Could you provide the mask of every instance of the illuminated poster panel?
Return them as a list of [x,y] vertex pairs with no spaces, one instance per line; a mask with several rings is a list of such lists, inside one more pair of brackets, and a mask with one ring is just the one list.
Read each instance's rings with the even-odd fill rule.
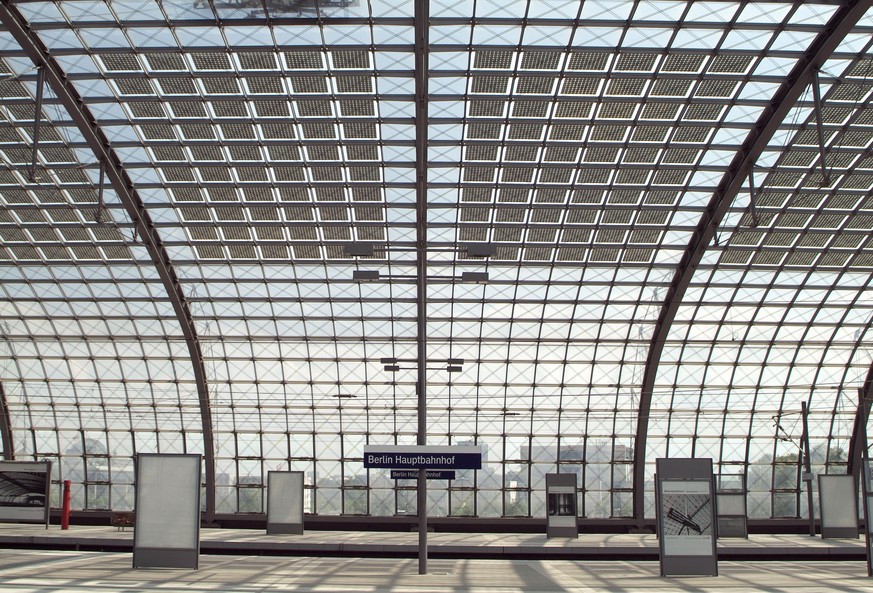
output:
[[712,466],[711,459],[671,459],[656,460],[657,476],[656,482],[661,576],[700,575],[717,575],[716,538]]
[[166,454],[139,454],[137,458],[136,477],[136,496],[133,568],[197,568],[199,559],[200,503],[201,480],[201,455]]
[[0,522],[43,523],[48,524],[51,474],[51,462],[2,461],[0,465]]
[[857,501],[858,493],[854,475],[832,475],[822,474],[818,476],[819,488],[819,500],[821,519],[821,532],[822,538],[858,538],[859,534]]
[[304,471],[268,471],[267,503],[267,534],[302,534],[304,530]]

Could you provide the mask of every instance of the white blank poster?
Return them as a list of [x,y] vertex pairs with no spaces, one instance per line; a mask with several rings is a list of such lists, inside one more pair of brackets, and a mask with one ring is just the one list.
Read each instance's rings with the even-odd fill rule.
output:
[[199,455],[161,455],[143,454],[138,456],[136,494],[136,521],[134,544],[136,548],[181,549],[197,549],[199,545],[201,459]]
[[833,528],[858,528],[857,489],[853,475],[834,475],[819,475],[819,491],[822,529]]
[[303,524],[304,519],[303,512],[303,501],[304,477],[303,472],[295,471],[290,472],[270,471],[268,475],[268,488],[267,492],[268,500],[268,522],[278,524]]

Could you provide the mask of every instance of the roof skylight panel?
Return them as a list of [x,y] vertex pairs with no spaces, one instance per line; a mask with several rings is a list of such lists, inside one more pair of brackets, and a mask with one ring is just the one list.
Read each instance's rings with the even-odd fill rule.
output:
[[511,69],[514,61],[514,52],[506,50],[476,50],[473,56],[473,69],[484,69],[507,70]]
[[174,117],[179,118],[207,118],[207,113],[204,104],[200,101],[192,101],[194,100],[182,101],[174,100],[168,104],[169,107]]
[[241,91],[238,79],[230,77],[208,77],[200,79],[200,83],[205,91],[206,95],[240,95]]
[[673,52],[668,54],[661,64],[661,72],[688,73],[698,73],[705,64],[707,59],[706,54],[679,53]]
[[254,101],[253,104],[257,117],[262,118],[277,118],[281,117],[288,118],[291,112],[289,103],[285,101],[271,100],[263,100],[259,101]]
[[328,118],[333,117],[332,102],[325,100],[299,100],[294,102],[297,112],[300,117],[315,117]]
[[707,73],[712,74],[744,74],[748,71],[754,60],[754,57],[749,55],[721,54],[713,57],[707,69]]
[[143,72],[143,69],[135,54],[131,53],[111,53],[109,54],[99,54],[98,56],[105,70],[109,72]]
[[328,87],[328,78],[317,76],[292,76],[289,78],[293,92],[302,94],[307,93],[312,93],[325,94],[329,92]]
[[510,80],[509,76],[478,76],[472,77],[470,93],[492,94],[507,95]]
[[655,97],[687,97],[692,87],[692,80],[667,78],[662,77],[655,80],[651,87],[650,96]]
[[235,99],[228,99],[212,101],[210,104],[215,117],[220,118],[236,119],[243,118],[249,119],[248,103],[240,97],[239,100]]
[[342,124],[343,134],[345,138],[352,139],[374,139],[378,138],[377,124],[360,122],[358,123],[346,123]]
[[194,84],[194,80],[179,78],[159,78],[157,81],[159,87],[164,95],[197,95],[199,94]]
[[598,119],[624,119],[629,120],[633,119],[639,107],[638,103],[634,102],[606,102],[600,104],[598,110]]
[[550,104],[548,101],[540,101],[527,100],[523,101],[514,101],[512,105],[512,116],[515,118],[542,118],[547,117]]
[[365,100],[339,100],[340,113],[342,117],[372,117],[376,115],[375,106],[374,101]]
[[[563,52],[547,50],[541,51],[531,50],[527,50],[522,53],[519,69],[524,70],[555,70],[559,69],[564,54]],[[486,66],[476,66],[479,67],[488,67]]]
[[275,77],[257,76],[259,77],[248,77],[244,79],[247,90],[251,94],[285,95],[286,91],[282,79]]
[[120,78],[116,79],[110,79],[117,89],[119,94],[123,96],[153,96],[156,94],[151,85],[149,80],[141,78]]
[[278,65],[275,53],[270,52],[238,52],[235,56],[241,70],[278,70]]
[[288,70],[322,70],[325,66],[322,53],[319,51],[290,51],[284,53],[284,57],[285,65]]
[[532,77],[526,76],[520,77],[516,80],[515,89],[517,94],[528,94],[551,95],[558,78],[552,77]]
[[187,65],[183,56],[179,54],[167,53],[146,53],[143,56],[151,71],[188,71]]
[[351,69],[362,70],[371,68],[371,55],[369,51],[332,51],[329,55],[334,69]]
[[374,89],[374,79],[369,76],[338,76],[334,78],[337,93],[346,93],[369,94],[373,93]]
[[564,79],[560,89],[560,94],[565,95],[595,95],[599,94],[600,89],[603,79],[587,77],[569,77]]
[[594,106],[594,102],[580,101],[564,101],[557,99],[554,115],[555,118],[587,119],[591,117],[592,110]]
[[604,95],[609,96],[643,96],[648,86],[646,80],[633,78],[614,78],[608,81]]
[[195,52],[190,54],[190,58],[196,70],[211,71],[226,71],[233,70],[229,55],[227,53],[211,52]]

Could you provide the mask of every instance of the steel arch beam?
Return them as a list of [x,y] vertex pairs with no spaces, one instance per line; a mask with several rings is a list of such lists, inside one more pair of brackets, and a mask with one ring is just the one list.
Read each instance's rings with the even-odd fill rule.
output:
[[213,435],[208,387],[203,356],[192,314],[171,261],[151,217],[120,160],[82,98],[68,79],[59,64],[9,0],[0,0],[0,20],[36,66],[45,69],[45,79],[80,131],[99,162],[103,164],[106,176],[124,206],[152,260],[174,309],[185,338],[191,358],[198,394],[203,433],[206,491],[205,522],[211,522],[215,512],[215,469]]
[[867,425],[873,401],[873,364],[871,364],[864,382],[859,389],[859,402],[852,433],[849,443],[847,473],[853,475],[857,483],[861,479],[862,459],[867,449],[867,441],[869,437],[867,433]]
[[0,441],[3,447],[3,460],[11,461],[15,459],[14,441],[11,428],[11,418],[9,412],[5,390],[2,382],[0,382]]
[[638,526],[642,526],[645,518],[645,468],[648,424],[656,375],[665,343],[676,315],[695,272],[720,223],[743,184],[756,160],[811,81],[815,72],[836,49],[839,44],[871,7],[873,0],[853,0],[842,5],[834,14],[824,29],[814,40],[802,59],[796,64],[761,115],[732,161],[715,191],[700,220],[678,265],[668,290],[653,332],[641,385],[636,439],[634,446],[633,516]]

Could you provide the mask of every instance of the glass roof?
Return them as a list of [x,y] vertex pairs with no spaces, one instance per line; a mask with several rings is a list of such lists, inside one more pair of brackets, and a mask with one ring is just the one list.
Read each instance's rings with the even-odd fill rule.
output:
[[[415,513],[415,489],[361,463],[363,445],[417,443],[417,373],[426,373],[427,444],[482,444],[486,467],[429,491],[434,515],[542,516],[546,472],[578,472],[580,513],[589,518],[651,517],[656,457],[713,457],[718,472],[747,474],[752,517],[803,516],[797,470],[801,402],[808,402],[815,471],[848,472],[859,392],[872,398],[873,164],[873,21],[865,3],[609,1],[419,2],[345,0],[15,1],[0,10],[0,306],[4,455],[54,460],[55,479],[76,481],[74,506],[90,509],[130,509],[135,453],[203,453],[207,513],[261,512],[267,470],[304,470],[310,513],[387,515]],[[426,318],[425,370],[418,368],[420,310]],[[426,275],[426,299],[416,288]]]

